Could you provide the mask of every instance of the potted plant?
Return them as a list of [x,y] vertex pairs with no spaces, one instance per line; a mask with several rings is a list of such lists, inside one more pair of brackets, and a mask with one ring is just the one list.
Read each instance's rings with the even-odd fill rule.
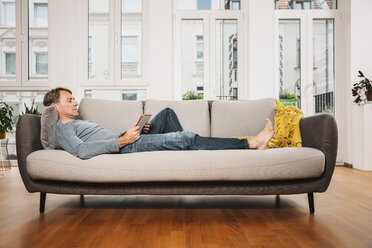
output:
[[372,101],[372,84],[371,80],[370,80],[364,76],[364,74],[360,71],[358,71],[359,73],[358,77],[362,78],[359,82],[354,84],[352,90],[352,96],[355,97],[354,103],[358,103],[368,101]]
[[11,106],[4,102],[0,102],[0,139],[4,139],[6,136],[6,132],[11,132],[13,128],[13,109]]
[[34,100],[33,100],[30,108],[27,107],[25,103],[24,104],[25,108],[25,112],[22,111],[22,115],[25,114],[30,114],[37,115],[41,116],[43,114],[38,110],[38,106],[36,104],[35,106]]
[[279,95],[280,102],[282,102],[284,106],[294,106],[296,107],[299,100],[296,94],[292,94],[287,91],[289,90],[280,90]]
[[193,91],[188,91],[182,95],[182,100],[192,100],[203,99],[203,95],[201,94],[197,94],[197,92]]

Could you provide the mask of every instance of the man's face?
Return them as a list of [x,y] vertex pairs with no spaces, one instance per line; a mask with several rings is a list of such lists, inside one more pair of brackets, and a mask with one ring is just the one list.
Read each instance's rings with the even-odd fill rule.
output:
[[74,97],[73,97],[71,93],[62,90],[62,91],[58,92],[60,93],[60,97],[59,102],[55,104],[55,106],[57,110],[59,118],[62,119],[61,117],[66,117],[70,119],[74,119],[78,116],[78,112],[77,108],[78,104]]

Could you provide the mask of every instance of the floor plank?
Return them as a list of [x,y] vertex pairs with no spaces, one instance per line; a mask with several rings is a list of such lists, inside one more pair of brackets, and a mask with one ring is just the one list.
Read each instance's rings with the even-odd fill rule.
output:
[[22,182],[17,168],[13,168],[0,177],[0,247],[208,247],[368,247],[372,247],[372,172],[365,172],[349,168],[337,167],[330,186],[326,193],[314,194],[315,206],[315,215],[310,215],[308,211],[307,195],[282,195],[279,202],[274,196],[85,196],[82,202],[78,196],[47,194],[45,214],[39,214],[39,194],[31,194],[26,191]]

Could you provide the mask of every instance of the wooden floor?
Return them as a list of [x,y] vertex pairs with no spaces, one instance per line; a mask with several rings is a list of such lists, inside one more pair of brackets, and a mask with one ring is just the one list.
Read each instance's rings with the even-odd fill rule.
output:
[[0,247],[145,247],[298,247],[372,247],[372,172],[363,172],[353,169],[337,167],[330,186],[327,192],[315,194],[315,215],[309,214],[307,198],[306,194],[300,195],[281,196],[280,201],[276,201],[275,196],[216,196],[86,196],[82,202],[79,196],[57,195],[47,194],[45,214],[39,214],[39,194],[26,192],[17,168],[7,171],[5,176],[0,176]]

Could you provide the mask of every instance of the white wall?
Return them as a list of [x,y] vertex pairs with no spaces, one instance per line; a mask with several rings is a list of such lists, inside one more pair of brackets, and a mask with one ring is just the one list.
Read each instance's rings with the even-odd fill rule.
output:
[[149,61],[148,80],[149,86],[147,94],[147,98],[166,99],[172,99],[173,95],[173,73],[172,75],[173,67],[173,6],[172,4],[173,0],[158,0],[156,1],[149,1],[149,42],[148,40],[149,48],[148,50],[149,54]]
[[[77,3],[79,1],[71,0],[56,1],[50,0],[48,5],[49,11],[49,75],[50,87],[53,88],[59,86],[70,88],[74,93],[77,92],[79,87],[77,78],[80,71],[77,67],[78,51],[78,42],[76,33],[78,32]],[[69,19],[65,17],[69,15]]]
[[270,97],[275,97],[274,86],[274,41],[274,1],[270,0],[249,0],[248,9],[249,17],[248,22],[248,26],[246,30],[248,33],[248,66],[247,70],[248,74],[244,81],[247,85],[248,91],[248,99],[254,99]]
[[[347,94],[345,98],[349,105],[351,115],[347,115],[349,120],[346,125],[349,130],[347,132],[346,139],[347,149],[345,161],[353,164],[354,168],[363,169],[367,169],[367,164],[362,162],[366,152],[370,153],[372,151],[367,151],[365,144],[371,143],[372,137],[367,137],[364,131],[367,124],[369,129],[372,127],[372,123],[366,123],[364,119],[371,119],[372,112],[364,111],[364,107],[352,104],[351,91],[352,84],[358,81],[358,70],[362,71],[366,77],[372,79],[372,50],[371,46],[372,36],[372,20],[371,16],[372,10],[372,0],[350,0],[350,60],[348,78],[350,79]],[[370,158],[370,164],[372,161]]]

